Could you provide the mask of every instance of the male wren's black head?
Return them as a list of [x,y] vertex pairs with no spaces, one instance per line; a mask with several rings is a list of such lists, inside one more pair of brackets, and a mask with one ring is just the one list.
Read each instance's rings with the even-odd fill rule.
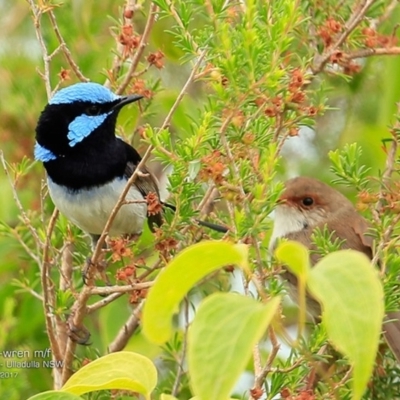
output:
[[[141,98],[137,95],[127,96],[119,96],[99,84],[93,83],[78,83],[57,92],[44,109],[38,121],[36,132],[35,158],[43,163],[48,175],[48,184],[50,195],[57,208],[73,222],[94,237],[101,234],[110,214],[127,182],[141,159],[135,149],[115,135],[116,120],[119,112],[122,107]],[[144,199],[150,191],[158,194],[157,183],[152,175],[148,173],[148,177],[139,177],[128,193],[126,200],[133,202],[122,207],[115,219],[110,234],[140,234],[147,215],[147,205]]]
[[[79,189],[98,183],[104,183],[104,179],[112,179],[114,174],[123,175],[126,159],[119,160],[115,157],[120,153],[121,142],[115,136],[116,120],[120,109],[127,104],[139,100],[142,96],[120,96],[116,95],[106,88],[96,83],[78,83],[57,92],[43,111],[39,119],[36,132],[35,158],[43,162],[49,176],[55,182],[71,188]],[[140,160],[139,155],[132,149],[136,153],[136,157]]]

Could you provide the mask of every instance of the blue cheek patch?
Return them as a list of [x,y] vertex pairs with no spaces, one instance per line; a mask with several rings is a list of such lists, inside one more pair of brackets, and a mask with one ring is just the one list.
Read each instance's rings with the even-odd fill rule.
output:
[[36,142],[34,149],[34,153],[35,159],[43,162],[47,162],[53,160],[54,160],[58,157],[56,155],[49,150],[45,148],[38,143]]
[[91,134],[94,130],[100,126],[111,113],[107,113],[95,116],[91,116],[83,114],[73,120],[68,126],[69,130],[67,137],[69,140],[69,146],[73,147]]

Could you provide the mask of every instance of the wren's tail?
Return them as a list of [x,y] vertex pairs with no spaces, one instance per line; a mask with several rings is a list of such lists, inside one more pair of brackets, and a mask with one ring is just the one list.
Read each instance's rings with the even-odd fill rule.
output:
[[196,221],[199,225],[210,229],[221,233],[225,233],[228,232],[228,228],[221,225],[216,224],[201,220],[196,219]]
[[[202,226],[221,233],[225,233],[228,232],[229,229],[227,227],[220,225],[201,220],[197,219],[195,220],[198,224],[198,225]],[[176,207],[175,206],[168,203],[162,203],[163,206],[172,210],[175,212],[176,211]]]
[[386,317],[383,325],[384,335],[387,342],[398,362],[400,363],[400,311],[396,312],[388,313]]

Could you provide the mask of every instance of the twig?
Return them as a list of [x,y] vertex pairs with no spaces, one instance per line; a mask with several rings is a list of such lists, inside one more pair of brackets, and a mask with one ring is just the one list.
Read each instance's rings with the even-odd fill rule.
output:
[[[73,250],[74,246],[72,242],[67,241],[64,245],[61,251],[61,259],[60,276],[59,287],[61,291],[65,291],[69,289],[73,289],[72,285],[73,263]],[[65,353],[66,346],[68,338],[66,326],[65,321],[62,321],[59,317],[56,320],[56,327],[57,335],[61,353]]]
[[366,13],[376,0],[365,0],[361,5],[357,7],[346,24],[344,30],[335,43],[331,46],[320,56],[316,57],[316,58],[312,67],[313,73],[316,74],[322,70],[331,57],[345,41],[358,25],[364,17]]
[[199,204],[197,208],[199,212],[200,217],[206,215],[207,215],[211,212],[213,203],[214,203],[215,199],[219,196],[219,192],[217,188],[216,189],[215,184],[211,183],[208,187],[208,188],[203,198]]
[[258,343],[254,346],[253,351],[253,358],[254,374],[255,376],[259,376],[261,374],[262,368],[261,356],[259,343]]
[[[3,169],[11,187],[14,201],[18,208],[20,214],[24,223],[28,228],[31,234],[35,241],[38,251],[43,245],[43,244],[37,233],[36,229],[32,225],[30,220],[26,213],[17,193],[15,185],[10,175],[6,161],[4,157],[4,154],[2,150],[0,150],[0,158],[3,168]],[[35,257],[34,260],[40,265],[39,259]]]
[[385,170],[382,176],[382,181],[386,186],[394,171],[394,166],[396,162],[396,156],[398,148],[400,138],[394,137],[389,150],[387,153],[387,157],[385,166]]
[[379,19],[378,23],[380,24],[387,20],[392,14],[395,9],[399,3],[399,0],[392,0],[390,4],[385,8],[384,12],[379,18]]
[[43,296],[38,293],[30,287],[28,286],[23,285],[19,286],[19,287],[21,291],[30,293],[33,297],[43,302]]
[[328,395],[334,396],[335,394],[334,392],[346,383],[350,378],[353,371],[353,367],[350,367],[345,374],[341,380],[335,384],[333,386],[329,393],[326,395],[330,396]]
[[[123,57],[125,46],[118,39],[116,53],[114,57],[113,64],[111,68],[110,75],[113,81],[115,80],[119,73],[122,68],[122,66],[128,56]],[[133,13],[141,7],[136,4],[136,0],[127,0],[124,10],[123,19],[124,17],[124,26],[131,26],[133,32],[133,23],[132,18],[126,18],[125,15],[130,13],[135,14]],[[110,88],[113,82],[109,79],[107,79],[103,86]]]
[[86,312],[88,315],[91,314],[101,308],[111,303],[117,299],[125,294],[126,293],[114,293],[102,299],[97,302],[87,306],[86,308]]
[[146,23],[145,28],[138,47],[136,52],[132,60],[131,64],[127,73],[122,83],[121,83],[116,91],[117,95],[123,93],[129,84],[136,70],[139,63],[141,57],[147,45],[147,41],[152,28],[155,21],[156,15],[158,11],[158,7],[155,3],[151,3],[148,17]]
[[270,373],[272,369],[271,368],[272,364],[276,357],[279,351],[280,347],[280,345],[277,339],[274,329],[270,326],[268,330],[269,336],[269,338],[271,342],[272,348],[265,365],[262,369],[259,374],[256,375],[255,379],[254,388],[261,388],[268,374],[269,373]]
[[185,27],[179,15],[174,6],[174,1],[170,0],[166,0],[166,3],[168,6],[171,14],[186,37],[186,38],[191,44],[198,56],[198,53],[199,47],[195,41],[192,36]]
[[[378,265],[380,258],[381,251],[385,248],[387,243],[389,242],[394,230],[399,222],[400,220],[400,214],[397,214],[392,220],[390,224],[383,234],[379,244],[378,245],[375,251],[375,253],[372,261],[371,261],[373,265]],[[381,273],[384,274],[386,265],[382,261],[381,269]]]
[[44,81],[48,100],[52,97],[52,93],[50,81],[50,62],[51,58],[49,56],[47,48],[42,34],[41,25],[42,10],[37,7],[33,0],[28,0],[34,19],[34,24],[36,35],[40,45],[42,51],[44,67],[44,74],[40,73],[40,74]]
[[[388,185],[390,181],[392,175],[395,169],[396,157],[397,152],[399,143],[398,144],[399,137],[398,139],[395,135],[388,151],[385,165],[385,169],[382,175],[382,177],[379,194],[379,198],[375,208],[373,211],[374,221],[379,224],[381,220],[380,213],[384,204],[384,196],[383,192]],[[379,243],[377,247],[372,261],[373,265],[377,265],[379,261],[381,256],[381,252],[385,247],[391,236],[396,226],[399,221],[400,215],[397,215],[394,219],[390,225],[383,234]],[[382,274],[385,274],[386,265],[381,259],[380,266]]]
[[379,55],[399,55],[400,53],[400,47],[388,47],[386,48],[370,48],[362,49],[351,52],[346,53],[345,56],[346,59],[352,59],[361,58]]
[[131,315],[123,326],[118,333],[115,338],[108,347],[108,352],[110,353],[122,350],[125,347],[132,335],[139,326],[140,320],[140,315],[144,304],[143,300],[134,310]]
[[278,373],[285,374],[290,372],[302,365],[305,360],[305,358],[304,356],[300,356],[290,367],[284,368],[271,368],[270,372],[274,373]]
[[90,80],[84,76],[79,67],[74,61],[72,57],[71,53],[67,45],[62,36],[59,28],[53,11],[49,9],[48,13],[53,29],[60,44],[60,47],[67,61],[71,68],[74,72],[78,79],[83,82],[87,82]]
[[152,280],[151,282],[135,283],[129,284],[131,285],[117,286],[94,287],[91,288],[90,293],[92,295],[108,295],[116,293],[125,293],[130,292],[134,290],[138,290],[150,288],[153,284]]
[[138,280],[141,281],[142,281],[158,269],[162,268],[162,260],[160,257],[153,265],[151,268],[149,268],[140,275],[138,276]]
[[33,252],[26,243],[24,239],[21,237],[17,230],[17,228],[12,229],[12,231],[14,237],[25,251],[32,259],[37,265],[40,265],[41,263],[40,257]]
[[187,342],[188,333],[189,325],[189,301],[186,296],[184,303],[185,304],[184,309],[185,326],[184,331],[182,350],[179,364],[178,365],[178,369],[174,383],[171,392],[172,396],[177,396],[180,384],[181,378],[184,373],[184,364],[186,360]]
[[[41,283],[43,291],[43,304],[47,335],[49,339],[54,359],[59,361],[63,360],[63,357],[55,330],[55,327],[59,327],[59,317],[54,314],[55,307],[54,290],[54,285],[50,278],[50,254],[49,256],[51,242],[50,241],[58,216],[59,210],[55,209],[49,222],[46,234],[46,239],[43,251],[43,260],[41,268]],[[57,389],[61,387],[63,383],[61,375],[61,371],[60,367],[53,367],[54,375],[54,387]]]
[[62,291],[68,290],[72,285],[73,261],[73,250],[74,246],[72,242],[67,241],[64,246],[61,252],[62,255],[61,260],[60,277],[60,281],[59,286]]

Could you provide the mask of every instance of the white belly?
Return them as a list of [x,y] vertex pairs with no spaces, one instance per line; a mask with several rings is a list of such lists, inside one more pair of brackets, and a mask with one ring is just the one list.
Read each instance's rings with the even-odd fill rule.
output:
[[[88,190],[81,190],[78,192],[70,192],[63,186],[56,184],[49,178],[48,181],[48,186],[51,198],[56,206],[68,219],[79,227],[84,231],[91,234],[100,235],[116,203],[126,184],[126,180],[122,179],[116,179],[102,186]],[[131,203],[121,207],[113,222],[110,231],[110,235],[139,234],[143,231],[143,225],[147,215],[147,203]],[[136,187],[132,187],[126,197],[126,201],[144,201],[143,197]]]

